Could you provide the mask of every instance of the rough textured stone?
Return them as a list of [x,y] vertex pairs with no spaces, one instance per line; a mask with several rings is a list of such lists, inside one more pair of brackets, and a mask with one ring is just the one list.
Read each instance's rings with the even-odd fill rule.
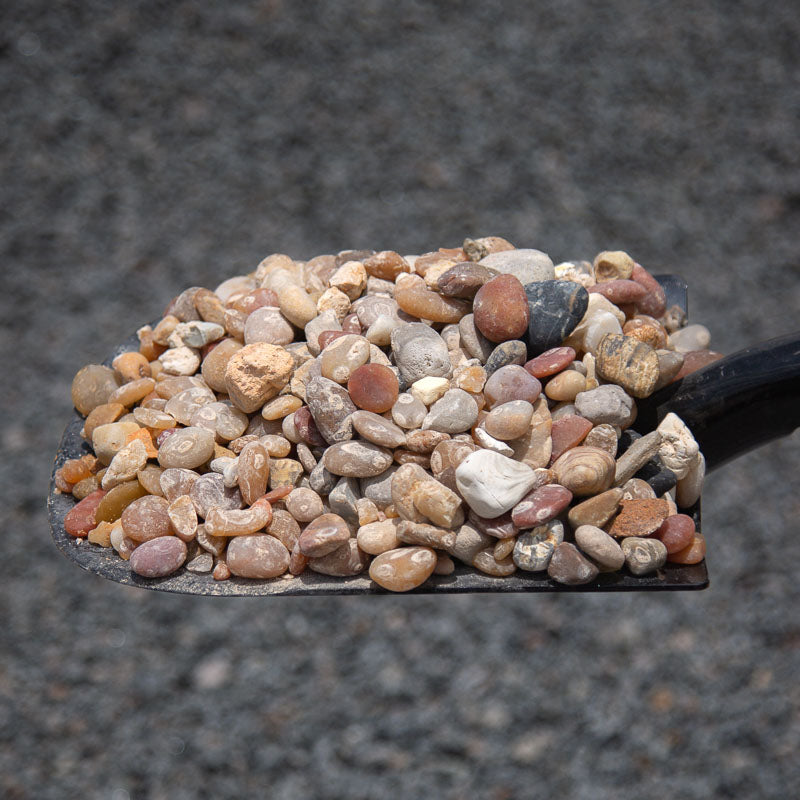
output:
[[623,335],[607,334],[600,342],[596,353],[598,374],[605,379],[621,386],[629,394],[636,398],[648,397],[652,392],[659,378],[658,357],[654,349],[638,339]]
[[667,551],[665,545],[657,539],[650,539],[634,537],[623,539],[621,547],[625,556],[625,564],[633,575],[645,575],[663,567],[667,559]]
[[230,356],[225,371],[225,385],[231,399],[238,408],[246,413],[251,413],[259,409],[268,400],[275,396],[288,382],[294,367],[294,360],[284,348],[264,342],[259,342],[242,347]]
[[469,430],[474,424],[478,416],[478,406],[474,398],[462,389],[449,389],[441,399],[435,402],[423,421],[422,429],[431,429],[450,434],[454,434]]
[[658,454],[664,466],[674,472],[678,480],[685,477],[696,460],[699,452],[699,446],[688,427],[676,414],[669,412],[656,429],[661,436],[661,441],[658,448]]
[[556,475],[558,483],[567,488],[577,496],[585,496],[597,494],[603,492],[611,487],[613,481],[615,466],[615,460],[605,451],[584,446],[578,446],[567,451],[553,463],[552,468]]
[[552,520],[531,530],[523,532],[517,537],[513,551],[513,560],[516,566],[525,571],[537,572],[547,570],[556,547],[564,541],[564,524],[557,520]]
[[427,376],[442,377],[449,377],[452,371],[446,344],[435,330],[422,323],[408,323],[393,329],[391,336],[391,345],[396,364],[401,374],[408,384]]
[[352,422],[349,416],[357,410],[346,389],[334,381],[320,376],[311,379],[306,387],[306,401],[319,431],[328,443],[334,443],[346,441],[352,438]]
[[660,497],[655,499],[633,499],[620,501],[620,511],[613,521],[609,533],[616,538],[648,536],[658,530],[661,525],[670,514],[670,508],[668,502]]

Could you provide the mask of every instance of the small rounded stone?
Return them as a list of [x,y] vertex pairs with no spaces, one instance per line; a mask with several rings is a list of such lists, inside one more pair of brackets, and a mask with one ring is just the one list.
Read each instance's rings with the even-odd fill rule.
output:
[[692,542],[685,548],[667,556],[668,562],[688,565],[700,563],[705,556],[706,550],[705,538],[700,533],[695,533]]
[[204,464],[211,459],[214,454],[214,434],[205,428],[193,427],[188,427],[174,432],[160,447],[158,453],[158,459],[161,466],[165,468],[177,468],[194,469]]
[[119,387],[119,382],[113,369],[102,365],[96,365],[90,364],[80,369],[73,379],[72,388],[72,402],[76,409],[85,416],[98,406],[107,403],[110,396]]
[[300,551],[305,555],[311,558],[318,558],[332,553],[349,540],[350,532],[346,522],[342,517],[336,514],[323,514],[308,524],[301,534],[298,540]]
[[576,351],[571,347],[563,346],[553,348],[532,359],[524,364],[524,368],[533,376],[540,379],[554,375],[565,369],[576,359]]
[[126,536],[135,541],[142,542],[160,537],[172,535],[171,526],[168,510],[170,505],[165,498],[155,496],[144,496],[134,501],[126,507],[121,516],[122,525]]
[[371,555],[377,555],[397,548],[401,545],[397,535],[398,519],[387,519],[370,523],[360,526],[357,533],[357,542],[362,551]]
[[613,482],[616,464],[614,459],[605,451],[584,446],[579,446],[568,450],[553,463],[552,468],[556,475],[558,483],[571,491],[575,496],[586,496],[598,494],[610,488]]
[[187,546],[179,537],[166,535],[142,543],[133,552],[130,557],[130,567],[133,572],[145,578],[158,578],[165,577],[174,573],[183,565],[187,557]]
[[576,370],[572,369],[568,369],[561,372],[550,379],[545,386],[545,393],[548,398],[557,402],[573,402],[578,394],[584,391],[586,387],[586,377]]
[[289,566],[290,553],[283,544],[275,537],[267,534],[255,534],[232,538],[226,552],[226,561],[231,573],[239,577],[258,579],[268,579],[277,577],[285,573]]
[[437,563],[436,552],[430,547],[404,547],[385,552],[375,557],[370,566],[369,575],[372,580],[384,589],[395,592],[406,592],[418,587],[424,583],[431,575]]
[[615,571],[621,569],[625,561],[625,556],[620,546],[611,536],[601,529],[592,525],[581,525],[575,531],[575,541],[579,549],[605,571]]
[[393,421],[402,428],[413,429],[420,427],[428,412],[424,404],[409,393],[401,393],[398,397],[391,409]]
[[472,299],[480,288],[492,278],[492,274],[485,266],[472,262],[462,262],[450,267],[438,277],[437,285],[440,293],[446,296],[464,299]]
[[331,445],[326,450],[321,463],[333,474],[342,476],[363,478],[376,476],[385,471],[392,464],[392,452],[368,442],[358,441],[350,441]]
[[395,285],[395,299],[401,309],[412,316],[437,322],[448,323],[456,323],[466,314],[470,311],[469,304],[464,301],[446,297],[428,289],[423,278],[418,275],[407,274],[403,273],[398,276]]
[[651,535],[663,542],[667,550],[668,557],[688,547],[693,542],[696,530],[694,520],[690,516],[683,514],[675,514],[666,518],[659,528]]
[[323,514],[324,509],[322,500],[316,492],[308,488],[295,488],[284,500],[285,507],[296,521],[300,523],[305,523],[310,522]]
[[498,369],[487,381],[484,387],[484,397],[491,408],[513,400],[524,400],[533,404],[541,392],[541,383],[521,366],[517,365],[510,365]]
[[533,407],[530,402],[523,400],[514,400],[494,407],[487,415],[483,422],[486,432],[493,437],[505,441],[516,439],[522,436],[528,431],[533,415]]
[[364,410],[378,414],[391,410],[398,398],[399,392],[399,385],[395,373],[388,367],[381,364],[363,364],[353,371],[347,385],[348,391],[354,404]]
[[294,330],[291,325],[281,313],[278,308],[268,307],[262,307],[253,311],[247,318],[244,331],[244,339],[246,344],[251,344],[257,342],[265,342],[277,345],[283,345],[291,343],[294,339]]
[[598,568],[584,557],[574,545],[565,541],[556,546],[547,569],[549,577],[559,583],[567,585],[581,585],[593,581],[598,575]]
[[372,443],[383,447],[392,448],[404,446],[406,442],[406,435],[403,429],[379,414],[364,410],[360,410],[352,413],[352,424],[358,434]]
[[321,375],[340,384],[346,384],[355,370],[366,364],[370,356],[370,344],[364,337],[353,334],[345,334],[327,345],[322,352],[320,363]]
[[527,329],[529,320],[529,307],[524,287],[516,276],[509,274],[501,274],[486,282],[475,295],[473,306],[474,321],[477,328],[490,341],[497,343],[518,339],[524,335]]
[[667,550],[663,542],[656,539],[632,537],[621,540],[621,547],[625,556],[625,564],[633,575],[644,575],[663,567],[667,559]]

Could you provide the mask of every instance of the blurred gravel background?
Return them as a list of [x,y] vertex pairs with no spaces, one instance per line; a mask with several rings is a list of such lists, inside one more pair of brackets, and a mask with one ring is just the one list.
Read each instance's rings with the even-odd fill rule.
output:
[[800,12],[794,2],[397,2],[46,2],[9,0],[0,13],[2,331],[0,565],[0,796],[9,800],[80,798],[488,798],[790,797],[800,781],[800,623],[798,615],[799,435],[775,443],[714,473],[703,499],[712,586],[706,593],[664,596],[476,596],[236,600],[196,599],[128,589],[81,572],[59,554],[49,539],[45,504],[51,461],[70,408],[69,383],[80,365],[99,360],[187,285],[214,285],[276,251],[302,258],[364,245],[416,253],[489,233],[544,250],[557,261],[623,247],[654,272],[675,271],[690,280],[693,319],[710,325],[715,348],[726,352],[796,328],[800,302]]

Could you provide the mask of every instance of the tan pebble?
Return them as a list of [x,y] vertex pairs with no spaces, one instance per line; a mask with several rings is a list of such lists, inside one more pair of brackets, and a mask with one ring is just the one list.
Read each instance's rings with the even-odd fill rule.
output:
[[455,570],[455,564],[450,556],[437,550],[437,560],[436,565],[434,568],[433,574],[446,576],[452,574]]
[[240,577],[259,579],[268,579],[280,576],[286,572],[289,566],[289,551],[274,537],[264,534],[241,536],[232,540],[228,546],[226,557],[227,566],[231,573]]
[[150,494],[163,496],[163,492],[160,485],[160,477],[164,470],[159,466],[150,464],[137,472],[137,478],[141,486]]
[[237,464],[238,485],[245,504],[250,505],[254,503],[266,493],[270,472],[270,455],[266,447],[261,441],[248,443],[240,452]]
[[329,286],[338,289],[346,295],[351,302],[355,300],[362,294],[366,287],[367,273],[363,263],[356,261],[350,261],[341,265],[331,276],[329,280]]
[[324,510],[322,500],[316,492],[308,488],[295,488],[284,500],[285,507],[298,523],[305,523],[310,522],[323,514]]
[[534,411],[528,432],[518,439],[509,442],[514,452],[513,458],[535,469],[547,467],[552,453],[552,441],[551,437],[552,425],[552,418],[545,397],[541,396],[533,404]]
[[558,402],[572,402],[578,394],[586,389],[586,378],[579,372],[572,369],[568,369],[563,371],[549,380],[546,385],[544,390],[547,397]]
[[390,591],[399,592],[409,591],[420,586],[429,578],[437,564],[437,556],[433,549],[426,547],[405,547],[385,552],[379,555],[373,560],[369,570],[370,578],[381,587]]
[[426,522],[426,517],[417,510],[411,494],[413,488],[416,483],[430,479],[430,475],[419,465],[410,463],[401,465],[391,478],[391,497],[397,514],[404,519],[419,522]]
[[577,496],[586,496],[600,493],[610,488],[613,482],[616,464],[614,459],[604,450],[583,446],[579,446],[570,449],[561,455],[552,466],[559,483]]
[[702,453],[699,451],[693,462],[690,464],[685,476],[678,481],[677,486],[676,500],[678,505],[682,508],[688,508],[694,505],[700,497],[703,485],[706,470],[705,459]]
[[529,431],[534,411],[533,405],[527,401],[521,400],[515,400],[495,406],[486,416],[483,423],[486,431],[490,436],[503,441],[507,441],[520,438]]
[[112,367],[118,374],[123,381],[128,382],[143,378],[151,377],[151,369],[148,360],[142,353],[134,351],[120,353],[112,362]]
[[177,317],[171,315],[167,315],[159,322],[153,330],[153,339],[155,343],[165,346],[168,345],[169,337],[175,329],[179,323]]
[[135,433],[140,429],[138,423],[121,421],[97,426],[92,433],[92,448],[97,458],[105,465],[109,465],[114,457],[125,445],[129,435]]
[[393,251],[381,251],[367,258],[363,263],[365,269],[369,275],[387,281],[394,281],[399,274],[411,271],[411,266],[401,255]]
[[400,542],[405,544],[426,546],[438,549],[450,550],[454,547],[457,535],[454,531],[424,523],[419,523],[403,520],[398,523],[396,529],[397,538]]
[[226,509],[218,506],[210,509],[205,520],[205,528],[207,533],[216,536],[228,536],[235,537],[248,535],[261,530],[270,524],[272,517],[271,505],[267,502],[262,502],[245,509]]
[[260,438],[272,458],[284,458],[288,456],[291,450],[291,442],[283,436],[272,434],[268,434]]
[[294,361],[291,355],[282,347],[261,342],[245,346],[232,355],[228,361],[225,373],[225,384],[231,399],[237,407],[246,413],[251,413],[257,410],[268,400],[275,396],[288,382],[294,368]]
[[396,518],[367,523],[360,526],[357,533],[358,546],[367,554],[376,555],[398,548],[401,544],[397,534],[397,530],[400,520]]
[[667,332],[659,322],[651,317],[644,315],[637,315],[625,323],[622,330],[623,334],[640,340],[657,350],[662,349],[667,347]]
[[326,469],[334,474],[349,477],[363,478],[376,476],[388,469],[392,462],[392,453],[386,449],[368,442],[360,441],[349,441],[331,445],[325,451],[322,461]]
[[190,541],[195,537],[198,525],[197,513],[191,498],[187,495],[182,495],[169,504],[167,511],[174,533],[180,538],[185,541]]
[[277,420],[283,418],[299,409],[303,404],[301,399],[292,395],[282,395],[267,402],[261,410],[262,417],[267,420]]
[[594,258],[593,269],[595,279],[598,283],[621,279],[627,280],[631,278],[635,262],[625,251],[603,251]]
[[370,357],[370,344],[364,337],[353,334],[347,334],[331,342],[322,352],[320,364],[321,375],[340,384],[346,384],[355,370],[369,361]]
[[605,423],[594,426],[582,443],[586,446],[595,447],[609,453],[612,457],[616,456],[618,444],[618,439],[616,431],[612,425]]
[[340,322],[346,317],[350,310],[351,306],[351,301],[347,294],[335,287],[330,287],[324,291],[317,301],[317,310],[318,314],[322,314],[327,311],[331,311]]
[[620,386],[633,397],[641,398],[649,396],[653,391],[659,376],[658,356],[653,348],[643,342],[628,336],[607,333],[600,342],[597,349],[597,371],[599,376]]
[[631,478],[622,487],[623,493],[621,499],[627,500],[632,499],[655,499],[656,495],[650,484],[641,479],[635,478]]
[[273,516],[272,520],[266,529],[266,532],[278,539],[291,553],[301,534],[301,527],[286,509],[276,508],[273,511]]
[[412,396],[426,406],[430,406],[442,397],[450,389],[450,381],[445,378],[428,376],[413,383],[409,390]]
[[278,458],[271,462],[271,466],[269,478],[269,488],[274,489],[284,486],[291,486],[295,485],[304,472],[302,465],[296,460],[288,458]]
[[88,532],[87,538],[90,543],[106,548],[111,547],[111,532],[114,527],[113,523],[104,521]]
[[456,388],[460,388],[471,393],[477,393],[483,390],[487,377],[486,371],[482,366],[472,364],[462,366],[454,371],[453,384]]
[[204,428],[194,427],[188,427],[177,431],[164,441],[158,452],[158,459],[161,466],[165,468],[177,468],[194,469],[208,462],[214,455],[214,434]]
[[686,476],[690,468],[695,462],[699,450],[699,446],[687,425],[676,414],[669,412],[659,425],[657,431],[662,435],[662,440],[658,450],[659,457],[665,466],[674,472],[679,480]]
[[286,319],[297,327],[302,328],[317,316],[316,302],[302,287],[294,285],[288,285],[282,291],[278,292],[280,312]]
[[502,562],[512,555],[517,540],[516,537],[509,537],[497,541],[492,553],[494,560],[498,562]]
[[225,381],[225,371],[231,356],[243,347],[242,343],[234,339],[224,339],[213,348],[203,359],[201,373],[204,380],[210,389],[217,392],[227,392]]
[[616,512],[623,497],[623,489],[618,487],[605,491],[574,506],[568,511],[568,520],[573,529],[583,525],[590,525],[601,528]]
[[361,526],[366,525],[379,520],[381,515],[375,503],[367,497],[361,497],[356,502],[356,509],[358,516],[358,524]]
[[512,558],[507,556],[501,560],[497,560],[494,555],[494,546],[480,551],[474,557],[472,564],[475,568],[484,573],[496,577],[508,577],[516,572],[517,567]]
[[436,446],[442,442],[450,439],[450,435],[439,431],[421,429],[410,431],[405,437],[405,443],[407,448],[414,452],[428,454],[432,453]]
[[667,554],[666,546],[660,541],[656,539],[646,539],[633,537],[622,540],[621,547],[625,556],[625,564],[634,575],[645,575],[658,569],[666,564]]
[[115,454],[101,481],[102,488],[107,490],[134,478],[139,470],[143,468],[147,462],[148,456],[145,446],[140,439],[134,439]]
[[108,424],[118,421],[126,411],[125,407],[117,402],[112,404],[102,404],[94,408],[87,416],[82,429],[81,434],[85,439],[91,440],[95,429],[101,425]]
[[454,492],[433,478],[415,483],[411,491],[411,498],[417,510],[437,525],[446,528],[457,527],[464,523],[464,515],[460,497]]

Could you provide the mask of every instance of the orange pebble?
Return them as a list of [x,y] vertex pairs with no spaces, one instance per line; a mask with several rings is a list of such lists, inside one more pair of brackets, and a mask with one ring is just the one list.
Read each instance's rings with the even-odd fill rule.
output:
[[704,559],[706,552],[706,546],[703,534],[696,533],[691,544],[676,553],[667,556],[667,562],[688,565],[700,563]]
[[145,447],[148,458],[158,458],[158,451],[153,442],[152,436],[147,428],[141,428],[127,436],[125,443],[126,445],[135,439],[141,440]]

